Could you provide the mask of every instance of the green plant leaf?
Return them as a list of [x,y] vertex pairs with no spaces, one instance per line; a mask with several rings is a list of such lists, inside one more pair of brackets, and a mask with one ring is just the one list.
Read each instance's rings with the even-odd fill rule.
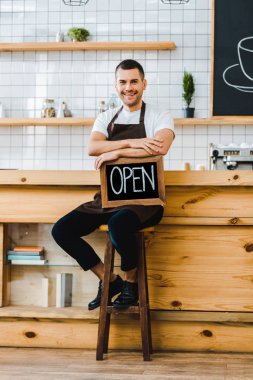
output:
[[193,75],[190,72],[184,71],[183,78],[183,93],[182,95],[184,100],[187,105],[188,108],[189,106],[192,101],[193,96],[195,92],[195,87]]
[[78,41],[87,41],[87,40],[90,35],[89,31],[88,30],[83,28],[79,28],[73,27],[68,30],[67,35],[72,39],[74,39]]

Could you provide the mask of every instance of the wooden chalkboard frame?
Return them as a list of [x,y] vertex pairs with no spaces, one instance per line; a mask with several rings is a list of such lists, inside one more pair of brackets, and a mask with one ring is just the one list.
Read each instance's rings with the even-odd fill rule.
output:
[[[248,119],[246,120],[252,119],[252,123],[253,122],[253,118],[250,113],[250,115],[240,112],[233,114],[226,114],[222,115],[218,114],[214,114],[215,88],[214,89],[215,79],[215,25],[215,19],[216,5],[218,1],[224,1],[222,0],[212,0],[212,40],[211,61],[211,75],[210,96],[210,114],[212,119],[221,120],[228,120],[232,122],[230,123],[235,123],[239,120]],[[228,9],[230,5],[231,4],[227,4]],[[233,106],[231,108],[234,110]]]
[[[133,204],[140,205],[165,205],[165,194],[164,175],[163,156],[153,156],[155,157],[137,158],[121,158],[117,160],[105,162],[100,169],[101,192],[102,200],[102,207],[105,208],[114,207]],[[114,166],[122,164],[135,164],[148,163],[156,163],[157,174],[158,192],[158,198],[135,199],[127,200],[108,200],[107,178],[106,171],[106,166],[110,165]]]

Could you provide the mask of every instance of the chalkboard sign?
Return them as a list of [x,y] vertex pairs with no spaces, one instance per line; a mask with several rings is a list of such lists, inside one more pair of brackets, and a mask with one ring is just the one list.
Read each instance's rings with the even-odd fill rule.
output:
[[211,107],[213,116],[253,116],[253,0],[213,0],[213,55],[212,60],[213,65]]
[[125,205],[135,204],[148,205],[163,205],[165,201],[164,174],[163,165],[163,159],[160,155],[154,157],[140,158],[136,159],[128,158],[123,158],[103,164],[100,170],[101,182],[102,204],[103,208]]

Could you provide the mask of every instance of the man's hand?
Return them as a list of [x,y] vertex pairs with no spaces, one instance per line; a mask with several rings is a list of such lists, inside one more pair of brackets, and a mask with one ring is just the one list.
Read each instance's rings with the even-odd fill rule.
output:
[[95,169],[99,169],[104,162],[111,161],[118,159],[120,155],[119,151],[114,150],[116,151],[107,152],[100,155],[99,155],[95,161]]
[[157,155],[162,150],[163,146],[163,139],[158,137],[153,137],[155,138],[147,138],[131,139],[127,140],[129,143],[130,148],[141,149],[143,149],[148,153],[152,155]]

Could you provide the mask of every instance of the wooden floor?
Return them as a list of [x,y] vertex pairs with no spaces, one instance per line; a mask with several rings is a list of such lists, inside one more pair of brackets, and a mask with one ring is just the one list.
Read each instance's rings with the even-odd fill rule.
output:
[[154,353],[152,362],[143,362],[141,354],[137,352],[130,353],[115,351],[110,352],[105,360],[101,362],[95,361],[95,351],[71,349],[43,349],[21,348],[0,348],[0,380],[45,380],[80,380],[92,379],[107,380],[162,380],[167,379],[180,380],[224,380],[253,380],[253,354],[224,354],[202,353]]

